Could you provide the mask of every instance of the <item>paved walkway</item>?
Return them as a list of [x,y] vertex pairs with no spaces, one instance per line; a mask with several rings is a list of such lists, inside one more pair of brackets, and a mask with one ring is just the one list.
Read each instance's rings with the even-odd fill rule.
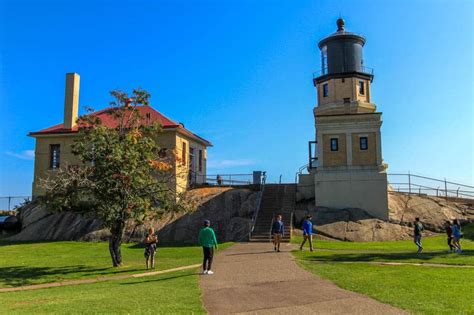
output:
[[203,293],[204,307],[212,314],[226,314],[230,313],[253,314],[383,314],[407,314],[401,310],[374,300],[366,296],[342,289],[331,282],[320,278],[300,268],[295,261],[290,253],[291,245],[283,245],[281,253],[274,253],[270,243],[239,243],[227,249],[216,256],[213,269],[216,274],[207,276],[201,276],[200,283]]
[[135,274],[120,275],[100,277],[94,278],[85,279],[69,280],[60,282],[56,282],[40,284],[23,286],[10,288],[0,288],[0,293],[7,292],[24,291],[42,289],[56,287],[84,284],[94,283],[107,281],[120,280],[132,278],[137,278],[153,276],[172,272],[197,268],[201,266],[201,264],[194,264],[170,269],[155,271],[151,271],[143,273]]

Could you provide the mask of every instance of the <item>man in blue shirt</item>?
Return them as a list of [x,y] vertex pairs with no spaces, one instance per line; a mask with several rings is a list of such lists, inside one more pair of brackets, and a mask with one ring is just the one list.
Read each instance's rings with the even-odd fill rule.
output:
[[272,229],[274,248],[275,251],[280,252],[280,245],[282,237],[284,234],[284,225],[282,221],[282,214],[281,216],[280,214],[276,216],[276,220],[273,222]]
[[312,220],[311,222],[312,216],[309,214],[308,214],[305,219],[302,225],[303,235],[304,238],[302,243],[300,247],[300,250],[302,250],[304,245],[307,239],[309,241],[310,249],[311,253],[313,250],[313,244],[312,239],[313,229],[313,225]]

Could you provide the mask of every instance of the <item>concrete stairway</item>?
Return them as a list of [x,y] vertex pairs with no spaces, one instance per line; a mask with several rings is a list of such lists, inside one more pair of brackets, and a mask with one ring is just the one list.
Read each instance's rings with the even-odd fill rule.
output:
[[291,235],[292,228],[291,223],[291,215],[295,208],[296,194],[296,184],[266,184],[254,229],[250,237],[250,242],[267,242],[271,241],[271,237],[270,233],[272,221],[276,214],[282,214],[285,227],[285,233],[281,242],[289,242]]

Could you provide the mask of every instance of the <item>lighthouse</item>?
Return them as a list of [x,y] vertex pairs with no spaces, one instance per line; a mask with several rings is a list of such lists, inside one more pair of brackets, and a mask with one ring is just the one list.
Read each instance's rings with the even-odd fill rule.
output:
[[313,83],[317,93],[317,103],[313,110],[315,121],[315,139],[309,142],[308,167],[309,174],[300,174],[298,187],[299,197],[303,199],[314,199],[317,206],[339,209],[358,208],[364,210],[373,216],[384,220],[388,219],[387,177],[386,171],[387,165],[383,162],[380,127],[382,123],[381,116],[371,98],[371,87],[374,77],[373,69],[366,67],[362,51],[367,40],[361,35],[346,31],[344,19],[338,19],[336,32],[322,39],[318,45],[321,55],[321,69],[313,75]]

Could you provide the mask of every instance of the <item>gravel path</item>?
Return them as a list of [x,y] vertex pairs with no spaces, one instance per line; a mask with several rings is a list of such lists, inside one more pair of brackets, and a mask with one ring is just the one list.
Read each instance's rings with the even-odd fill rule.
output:
[[214,275],[203,275],[200,279],[203,296],[204,306],[210,314],[226,314],[230,313],[251,314],[375,314],[407,314],[406,312],[363,295],[342,289],[331,282],[320,278],[306,271],[299,267],[290,253],[291,245],[284,244],[280,253],[274,252],[271,243],[239,243],[218,254],[214,260]]

